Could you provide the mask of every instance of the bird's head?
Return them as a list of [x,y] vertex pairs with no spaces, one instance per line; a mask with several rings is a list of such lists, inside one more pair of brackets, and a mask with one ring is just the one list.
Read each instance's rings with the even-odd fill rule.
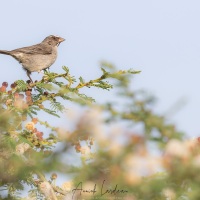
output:
[[60,43],[64,41],[65,41],[65,39],[61,37],[53,35],[51,35],[47,37],[41,42],[46,43],[52,46],[59,46]]

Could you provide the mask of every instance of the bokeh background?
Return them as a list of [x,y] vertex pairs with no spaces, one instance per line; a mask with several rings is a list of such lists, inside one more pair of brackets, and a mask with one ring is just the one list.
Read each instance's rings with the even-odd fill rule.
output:
[[[170,0],[166,1],[154,0],[126,0],[122,1],[116,0],[108,0],[95,1],[91,0],[77,1],[61,0],[57,1],[51,0],[38,0],[30,1],[20,0],[16,1],[9,0],[1,2],[0,9],[0,49],[9,50],[38,43],[47,36],[53,34],[64,37],[67,40],[59,46],[59,56],[55,64],[51,67],[51,71],[61,72],[63,65],[69,66],[72,75],[76,77],[82,76],[87,80],[100,76],[99,62],[103,60],[109,61],[122,69],[132,68],[136,70],[142,70],[141,74],[135,76],[133,83],[133,89],[144,89],[157,97],[155,112],[166,113],[170,121],[174,121],[178,126],[179,129],[185,131],[191,137],[199,136],[199,114],[200,110],[199,105],[200,99],[199,90],[200,78],[200,30],[199,26],[200,12],[200,2],[196,0],[189,1],[185,0]],[[0,55],[0,78],[1,82],[6,81],[11,83],[18,79],[27,80],[26,74],[15,60],[8,56]],[[92,95],[102,102],[108,98],[113,98],[108,92],[102,92],[99,96],[99,90],[93,90]],[[32,79],[39,79],[42,75],[34,73]]]

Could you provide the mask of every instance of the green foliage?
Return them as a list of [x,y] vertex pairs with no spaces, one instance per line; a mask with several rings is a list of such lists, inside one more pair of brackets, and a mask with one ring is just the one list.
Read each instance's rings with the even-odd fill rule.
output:
[[[199,169],[199,145],[198,140],[190,141],[181,141],[184,134],[176,129],[175,125],[169,123],[165,116],[159,115],[153,111],[154,103],[154,98],[141,91],[133,91],[131,85],[132,75],[141,72],[132,70],[118,70],[110,63],[102,62],[100,77],[87,81],[82,77],[76,78],[70,75],[69,69],[64,66],[62,75],[46,70],[42,79],[33,83],[18,80],[9,88],[5,82],[0,89],[0,188],[2,192],[1,199],[56,199],[60,200],[66,198],[73,199],[107,199],[114,198],[151,200],[162,199],[199,199],[198,186],[200,182]],[[63,129],[59,127],[52,127],[49,115],[60,117],[65,110],[66,100],[80,107],[76,120],[68,119],[68,124],[73,125],[72,129]],[[108,90],[115,89],[115,102],[110,101],[103,104],[96,103],[94,97],[88,96],[81,91],[82,88],[89,89],[93,87]],[[70,181],[62,184],[58,181],[61,176],[67,176]],[[22,194],[27,186],[29,196],[22,198]],[[81,184],[83,190],[72,192]],[[44,120],[40,115],[42,111],[47,113]],[[86,111],[80,110],[84,104]],[[96,191],[92,192],[96,183]],[[158,156],[153,155],[156,150]],[[153,153],[150,147],[154,147]],[[49,173],[53,174],[48,178]],[[140,129],[135,129],[139,125]],[[83,192],[87,190],[91,192]]]

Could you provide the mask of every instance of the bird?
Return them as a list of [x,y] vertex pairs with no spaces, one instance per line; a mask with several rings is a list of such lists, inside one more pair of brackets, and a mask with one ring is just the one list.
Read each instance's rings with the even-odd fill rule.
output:
[[53,35],[46,37],[41,43],[34,45],[20,48],[9,51],[5,50],[0,50],[0,54],[3,54],[11,56],[17,60],[22,66],[24,70],[26,70],[27,75],[29,78],[31,82],[33,82],[30,76],[32,71],[33,72],[40,72],[48,68],[56,61],[57,57],[57,48],[60,44],[61,42],[65,41],[65,39],[61,37]]

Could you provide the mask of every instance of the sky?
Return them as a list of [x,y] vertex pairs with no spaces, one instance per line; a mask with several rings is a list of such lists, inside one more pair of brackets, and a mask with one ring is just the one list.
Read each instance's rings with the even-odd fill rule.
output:
[[[71,1],[67,0],[37,0],[31,1],[21,0],[15,1],[11,0],[1,1],[0,12],[0,49],[5,50],[10,50],[39,43],[47,36],[52,34],[59,35],[67,40],[59,46],[59,55],[57,61],[51,68],[52,71],[61,72],[61,66],[65,65],[69,67],[72,74],[76,77],[83,76],[87,81],[100,75],[99,62],[103,60],[109,61],[121,69],[133,69],[143,71],[138,75],[136,75],[132,87],[135,89],[144,89],[156,96],[157,100],[155,111],[162,113],[170,113],[169,119],[177,124],[178,128],[186,132],[191,138],[200,135],[199,120],[200,105],[199,107],[200,97],[198,89],[200,84],[200,28],[199,24],[200,14],[200,1],[196,0],[170,0],[166,1],[154,0],[142,0],[138,1],[134,0],[95,0],[86,0],[82,1],[78,0]],[[18,63],[13,58],[4,55],[0,55],[0,82],[6,81],[11,83],[18,79],[27,80],[26,74]],[[42,77],[35,72],[32,76],[34,80]],[[180,106],[180,109],[173,112],[174,105]],[[98,98],[104,99],[107,93],[101,93],[106,94]],[[94,95],[98,95],[98,91]]]

